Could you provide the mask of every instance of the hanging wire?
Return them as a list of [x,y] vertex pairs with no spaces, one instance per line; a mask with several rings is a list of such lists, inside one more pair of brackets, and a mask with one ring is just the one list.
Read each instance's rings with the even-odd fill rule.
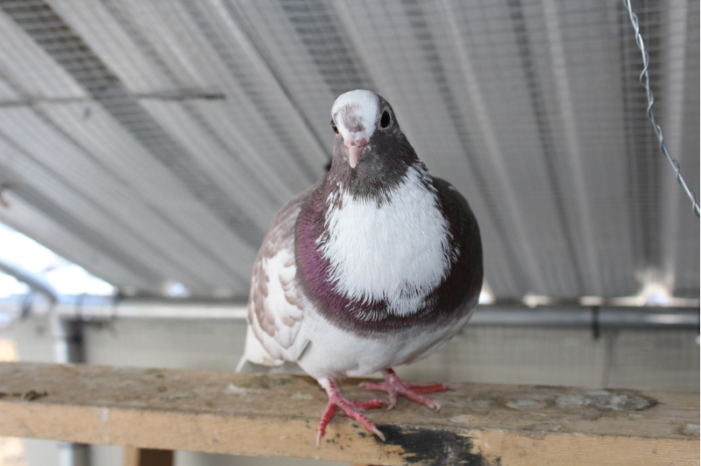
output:
[[680,165],[676,159],[671,156],[664,141],[663,131],[655,118],[653,110],[654,96],[650,86],[650,80],[648,71],[649,65],[649,55],[645,47],[642,36],[640,32],[638,16],[632,11],[631,0],[623,0],[628,11],[631,22],[635,32],[635,40],[641,52],[643,60],[643,69],[640,75],[639,80],[646,90],[648,103],[647,110],[647,115],[653,126],[658,140],[660,144],[660,148],[667,159],[672,166],[676,174],[678,183],[682,186],[692,203],[692,207],[697,217],[700,217],[699,205],[698,205],[694,191],[688,186],[681,173]]

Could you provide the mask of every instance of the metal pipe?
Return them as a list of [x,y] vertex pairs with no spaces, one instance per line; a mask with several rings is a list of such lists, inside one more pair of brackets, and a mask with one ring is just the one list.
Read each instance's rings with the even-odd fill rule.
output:
[[[699,308],[630,307],[594,306],[540,306],[533,308],[518,306],[485,305],[478,306],[470,322],[472,326],[479,325],[535,327],[593,327],[608,328],[615,327],[638,328],[699,328]],[[83,295],[79,296],[62,296],[52,309],[62,319],[92,320],[127,319],[221,320],[244,321],[247,314],[247,304],[242,301],[212,301],[188,299],[116,299],[112,297]],[[17,315],[22,301],[16,298],[0,298],[0,311]]]
[[59,466],[89,466],[90,457],[89,452],[90,445],[86,444],[81,444],[65,442],[57,442],[58,454],[58,462]]
[[[55,303],[49,313],[49,319],[53,344],[54,362],[61,364],[85,363],[85,356],[83,340],[83,321],[75,318],[71,319],[60,316]],[[89,445],[69,442],[58,442],[58,466],[90,466],[90,454]]]
[[20,265],[6,259],[0,257],[0,270],[22,282],[26,283],[32,290],[42,293],[53,303],[57,303],[59,295],[56,290],[43,276],[28,270]]
[[[60,316],[54,303],[49,313],[49,319],[53,344],[54,362],[61,364],[85,363],[85,356],[83,340],[83,321],[75,318],[71,319]],[[90,452],[89,445],[69,442],[57,442],[59,466],[90,466]]]

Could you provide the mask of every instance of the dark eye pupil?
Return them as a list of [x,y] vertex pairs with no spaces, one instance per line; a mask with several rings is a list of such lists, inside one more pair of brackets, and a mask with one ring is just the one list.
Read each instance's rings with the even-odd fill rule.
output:
[[381,128],[385,129],[389,127],[391,120],[389,112],[386,109],[382,114],[380,122]]
[[333,130],[335,134],[339,134],[339,131],[333,120],[331,120],[330,125],[331,123],[332,130]]

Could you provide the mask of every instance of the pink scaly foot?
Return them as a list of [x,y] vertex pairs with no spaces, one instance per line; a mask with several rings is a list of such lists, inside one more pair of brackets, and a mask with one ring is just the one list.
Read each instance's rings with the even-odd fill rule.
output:
[[446,391],[453,388],[448,384],[438,384],[426,386],[421,386],[411,385],[403,381],[391,368],[383,371],[385,378],[385,382],[380,384],[372,382],[364,382],[360,384],[361,387],[375,391],[383,391],[388,393],[390,402],[388,408],[391,409],[396,406],[398,397],[400,395],[404,396],[412,401],[422,404],[432,409],[440,410],[441,406],[430,398],[422,394]]
[[385,437],[370,420],[358,411],[361,410],[379,408],[387,404],[384,400],[375,399],[365,402],[358,402],[349,400],[345,398],[337,387],[332,379],[323,378],[318,381],[326,391],[329,397],[329,403],[321,419],[318,429],[317,442],[318,447],[321,439],[324,436],[326,427],[331,420],[338,409],[340,409],[349,417],[359,422],[371,432],[376,435],[384,441]]

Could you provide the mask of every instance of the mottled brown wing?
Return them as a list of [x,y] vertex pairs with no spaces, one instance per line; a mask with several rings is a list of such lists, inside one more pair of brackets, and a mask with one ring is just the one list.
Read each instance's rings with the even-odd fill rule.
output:
[[292,199],[278,212],[265,236],[263,243],[254,263],[248,306],[248,329],[244,359],[253,363],[278,366],[287,361],[296,361],[308,343],[302,332],[304,317],[304,309],[298,298],[298,291],[295,286],[296,267],[295,258],[295,225],[302,205],[316,186],[313,186]]

